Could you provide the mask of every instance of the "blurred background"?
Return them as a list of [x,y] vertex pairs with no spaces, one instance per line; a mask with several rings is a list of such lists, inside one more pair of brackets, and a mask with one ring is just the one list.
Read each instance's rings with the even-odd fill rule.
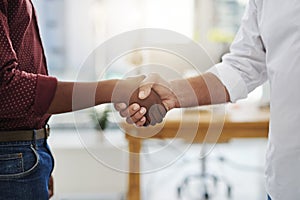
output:
[[[91,52],[105,41],[121,33],[142,28],[160,28],[174,31],[184,35],[203,46],[214,63],[220,62],[222,56],[229,51],[229,47],[239,26],[248,0],[77,0],[33,0],[38,16],[38,20],[47,58],[50,75],[55,76],[61,80],[72,81],[76,80],[79,70]],[[63,200],[103,200],[126,199],[127,185],[127,174],[104,165],[92,156],[80,139],[83,132],[97,134],[94,146],[103,156],[104,160],[124,166],[128,166],[128,158],[118,150],[128,148],[128,144],[123,133],[116,123],[112,115],[110,106],[105,105],[75,113],[80,120],[71,113],[53,116],[50,121],[52,132],[50,142],[56,161],[54,173],[55,183],[55,195],[52,199]],[[263,165],[267,138],[252,138],[250,139],[233,139],[223,144],[217,144],[209,155],[206,161],[208,172],[216,176],[219,182],[217,186],[208,182],[209,198],[203,197],[203,180],[193,180],[191,184],[182,189],[183,182],[188,175],[201,171],[203,166],[199,160],[200,144],[195,144],[176,162],[162,170],[141,176],[142,199],[151,200],[196,199],[236,200],[265,199]],[[185,76],[193,75],[184,63],[160,52],[148,52],[138,51],[118,59],[117,64],[125,68],[130,68],[142,65],[147,61],[156,61],[167,60],[168,65],[176,67],[177,71]],[[242,120],[248,112],[262,108],[268,107],[269,95],[268,83],[251,93],[247,99],[234,104],[225,105],[228,113],[238,113]],[[145,141],[143,152],[148,148],[155,148],[165,141]],[[120,69],[106,73],[105,78],[122,77],[124,70]],[[155,158],[150,157],[141,161],[143,165],[149,165],[153,162],[160,162]],[[174,143],[174,150],[160,156],[162,160],[170,154],[175,153],[180,143]],[[99,124],[106,129],[99,132]],[[181,196],[177,194],[181,189]]]

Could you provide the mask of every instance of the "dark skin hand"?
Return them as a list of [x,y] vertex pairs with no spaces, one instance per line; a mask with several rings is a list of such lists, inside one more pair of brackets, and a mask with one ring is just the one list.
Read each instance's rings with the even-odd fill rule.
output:
[[[154,90],[150,91],[150,94],[145,99],[141,99],[138,97],[139,89],[140,82],[144,79],[144,75],[143,78],[138,82],[136,78],[126,78],[128,79],[118,81],[115,86],[112,96],[112,102],[117,103],[122,103],[127,106],[129,105],[136,104],[139,108],[142,107],[141,111],[146,111],[141,113],[144,118],[144,122],[143,126],[154,125],[162,121],[166,114],[166,110],[158,94]],[[127,123],[133,124],[135,122],[132,118],[127,118]],[[127,116],[130,111],[126,110],[127,111],[121,112],[121,116]],[[115,108],[118,110],[120,109]]]
[[[162,102],[159,96],[156,92],[152,90],[150,94],[147,98],[143,99],[138,98],[139,89],[136,89],[133,93],[130,99],[129,104],[130,105],[134,104],[132,103],[136,103],[138,104],[146,109],[145,118],[145,122],[143,126],[154,125],[161,122],[165,116],[167,112],[167,111]],[[127,120],[128,123],[135,123],[131,120]]]

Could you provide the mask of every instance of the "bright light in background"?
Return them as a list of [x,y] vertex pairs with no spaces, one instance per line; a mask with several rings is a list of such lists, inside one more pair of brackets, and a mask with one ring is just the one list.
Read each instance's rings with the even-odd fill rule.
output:
[[236,0],[241,4],[246,5],[248,1],[249,0]]
[[183,0],[185,1],[179,0],[146,0],[144,5],[145,9],[144,18],[145,16],[144,24],[146,27],[157,28],[168,29],[182,34],[192,39],[193,34],[194,12],[194,0]]
[[[219,49],[222,44],[215,42],[209,42],[206,36],[211,27],[215,25],[212,16],[218,15],[214,10],[213,0],[116,0],[87,0],[83,1],[79,0],[47,0],[43,1],[38,1],[39,6],[40,22],[44,34],[48,37],[44,37],[44,43],[46,47],[53,47],[60,38],[59,44],[64,54],[57,55],[51,48],[46,49],[49,63],[50,72],[64,79],[72,79],[74,76],[74,69],[78,68],[89,53],[106,40],[118,34],[142,28],[159,28],[174,31],[196,40],[204,46],[212,56],[214,61],[218,61],[221,53]],[[56,40],[50,38],[49,33],[55,33],[60,34]],[[59,57],[58,61],[62,63],[53,62],[55,57]],[[48,25],[53,23],[61,25],[53,27]],[[57,17],[52,16],[53,11]],[[226,2],[229,0],[220,0]],[[60,69],[56,66],[62,66]]]
[[[178,32],[192,38],[193,34],[194,10],[193,11],[194,0],[143,0],[145,1],[137,0],[127,0],[125,4],[123,0],[96,1],[91,4],[91,11],[93,19],[97,24],[97,26],[102,27],[105,25],[107,34],[111,36],[130,30],[142,28],[159,28],[166,29]],[[103,16],[103,11],[105,11],[105,16]]]
[[143,1],[137,0],[128,0],[125,2],[122,0],[110,0],[102,3],[107,11],[107,21],[105,22],[108,28],[108,34],[111,36],[118,34],[125,31],[129,31],[130,30],[139,28],[142,24],[142,12],[141,8],[142,8]]
[[[89,17],[93,27],[90,31],[92,36],[91,38],[96,46],[102,44],[105,40],[121,33],[137,29],[146,28],[158,28],[170,30],[184,35],[189,38],[193,38],[194,26],[194,0],[142,0],[126,0],[126,4],[123,0],[108,0],[110,1],[93,0],[89,7]],[[121,59],[119,65],[125,67],[137,64],[135,62],[140,55],[141,65],[143,61],[151,56],[140,52],[134,54],[129,57],[128,56]],[[97,62],[97,57],[95,57],[95,65],[103,66],[103,63]],[[140,42],[138,37],[136,42]],[[114,74],[118,74],[117,70]],[[159,60],[165,58],[161,57]],[[175,43],[180,41],[174,41]]]

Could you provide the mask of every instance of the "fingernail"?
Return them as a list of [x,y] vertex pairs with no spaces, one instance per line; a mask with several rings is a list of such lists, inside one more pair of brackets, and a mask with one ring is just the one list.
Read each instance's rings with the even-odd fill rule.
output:
[[140,112],[141,114],[145,114],[146,113],[146,109],[145,108],[141,108]]
[[134,103],[133,110],[133,111],[137,111],[139,109],[139,105],[135,104]]
[[139,94],[139,98],[141,99],[145,98],[145,92],[144,91],[140,91]]
[[119,105],[119,109],[123,109],[122,110],[126,108],[126,104],[122,103],[120,104]]
[[144,117],[139,121],[144,122],[145,122],[146,118]]

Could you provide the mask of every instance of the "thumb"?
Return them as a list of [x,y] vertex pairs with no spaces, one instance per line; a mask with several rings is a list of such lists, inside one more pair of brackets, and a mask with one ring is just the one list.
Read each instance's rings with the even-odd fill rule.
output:
[[152,87],[153,87],[153,83],[149,83],[145,84],[139,87],[139,98],[141,99],[145,99],[150,95]]
[[147,76],[141,83],[139,89],[139,97],[140,99],[144,99],[148,97],[150,94],[152,89],[155,82],[154,77],[150,75],[151,76]]

